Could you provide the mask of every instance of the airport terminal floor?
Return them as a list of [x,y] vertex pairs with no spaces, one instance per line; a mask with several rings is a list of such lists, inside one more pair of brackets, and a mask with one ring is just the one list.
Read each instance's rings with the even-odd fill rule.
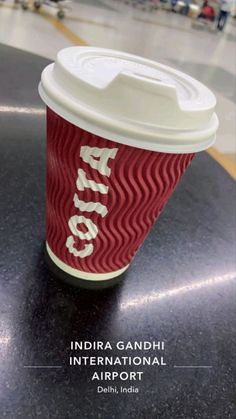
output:
[[[64,19],[57,19],[58,8],[43,4],[36,12],[31,3],[25,11],[21,5],[6,1],[0,3],[0,165],[1,187],[0,216],[1,222],[0,269],[0,418],[15,419],[53,419],[234,419],[236,406],[235,363],[236,328],[235,323],[236,268],[235,253],[236,210],[235,187],[235,59],[236,21],[230,16],[223,32],[217,32],[215,28],[195,25],[192,18],[161,8],[151,10],[116,0],[79,0],[69,3]],[[53,60],[60,49],[73,45],[85,45],[113,48],[153,59],[186,72],[208,86],[217,97],[217,112],[220,122],[216,143],[209,151],[197,153],[190,166],[151,232],[119,284],[114,287],[98,291],[77,288],[62,282],[49,270],[45,260],[46,121],[44,105],[38,94],[38,84],[42,70]],[[76,361],[81,355],[85,357],[97,356],[130,357],[131,366],[114,366],[78,365]],[[135,375],[131,381],[103,381],[102,376],[103,371],[122,373],[124,377],[134,371],[142,371],[142,381]],[[109,343],[113,349],[75,350],[72,342],[95,342],[95,347],[98,341]],[[133,357],[155,356],[159,365],[132,365]],[[132,348],[135,342],[150,343],[151,348],[142,350]],[[122,352],[117,345],[119,341],[132,343]],[[121,393],[120,386],[131,389],[129,394]],[[91,381],[96,371],[101,381]],[[153,342],[157,342],[158,349],[152,349]]]

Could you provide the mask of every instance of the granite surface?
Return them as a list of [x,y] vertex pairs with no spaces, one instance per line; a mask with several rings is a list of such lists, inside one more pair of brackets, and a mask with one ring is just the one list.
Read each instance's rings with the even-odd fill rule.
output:
[[[1,180],[0,305],[0,417],[10,419],[42,418],[117,419],[229,419],[235,417],[235,284],[235,183],[219,165],[206,153],[201,153],[196,157],[127,273],[122,283],[114,288],[98,292],[75,289],[53,278],[43,259],[45,200],[45,117],[42,104],[36,91],[41,71],[48,61],[39,57],[0,45],[1,98],[0,165]],[[155,351],[120,351],[114,346],[120,341],[165,341],[165,350],[156,353],[160,360],[161,355],[167,365],[153,366],[104,367],[69,365],[69,356],[81,356],[80,351],[70,351],[70,341],[110,341],[114,351],[104,351],[107,356],[155,356]],[[142,381],[95,382],[91,379],[95,371],[106,371],[143,371]],[[137,386],[140,392],[127,394],[97,393],[98,384],[104,387],[114,385],[118,387]],[[104,355],[103,350],[83,351],[82,355]]]

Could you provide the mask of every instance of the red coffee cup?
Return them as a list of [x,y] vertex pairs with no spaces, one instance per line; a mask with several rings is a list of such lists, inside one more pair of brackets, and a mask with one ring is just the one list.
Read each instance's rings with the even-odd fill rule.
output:
[[145,59],[116,51],[84,47],[72,47],[59,52],[55,64],[51,64],[43,71],[39,91],[42,98],[47,105],[47,183],[46,206],[46,244],[47,258],[51,266],[58,275],[79,285],[95,283],[103,286],[111,283],[126,270],[195,154],[214,143],[218,121],[214,111],[216,98],[204,85],[186,75],[170,68]]

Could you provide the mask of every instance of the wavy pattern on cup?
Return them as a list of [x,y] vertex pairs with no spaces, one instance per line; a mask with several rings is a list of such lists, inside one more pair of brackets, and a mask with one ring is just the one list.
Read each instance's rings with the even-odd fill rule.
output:
[[[110,141],[89,133],[69,123],[48,109],[48,119],[47,182],[47,241],[54,254],[66,264],[76,269],[93,273],[100,273],[116,271],[129,264],[171,195],[178,182],[193,158],[195,154],[165,154],[135,148]],[[92,243],[94,247],[92,255],[83,258],[77,257],[68,251],[66,244],[67,237],[72,234],[69,228],[68,222],[73,215],[82,215],[91,220],[96,225],[98,232],[96,237],[88,241],[74,237],[76,250],[84,249],[85,244]],[[82,146],[87,146],[101,148],[118,148],[115,159],[109,159],[108,165],[111,170],[110,176],[103,175],[81,159],[80,152]],[[108,188],[108,194],[103,194],[86,187],[82,192],[75,187],[79,168],[83,169],[86,174],[87,179],[103,184]],[[82,211],[74,206],[73,197],[76,192],[79,199],[85,202],[93,202],[93,211]],[[96,211],[96,203],[106,206],[108,211],[104,217]]]

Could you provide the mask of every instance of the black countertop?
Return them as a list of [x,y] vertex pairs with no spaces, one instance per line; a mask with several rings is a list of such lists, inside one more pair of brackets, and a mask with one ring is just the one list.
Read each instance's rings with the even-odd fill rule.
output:
[[[36,91],[41,71],[48,62],[46,59],[8,47],[0,46],[1,95],[0,112],[1,123],[0,140],[1,201],[0,208],[1,217],[0,348],[0,418],[92,418],[111,419],[115,418],[166,419],[226,419],[235,417],[235,386],[233,376],[235,363],[235,183],[211,157],[203,152],[196,157],[127,273],[125,280],[117,287],[99,292],[75,289],[52,278],[43,258],[45,202],[45,117],[42,104]],[[118,351],[114,346],[119,341],[165,341],[165,351],[156,353],[167,365],[163,366],[121,367],[69,366],[70,341],[110,341],[113,346],[112,356],[153,356],[154,351]],[[119,387],[133,385],[139,388],[139,393],[123,394],[97,393],[97,385],[112,386],[113,382],[96,382],[91,380],[93,372],[110,371],[143,371],[142,382],[114,382]],[[180,366],[203,366],[209,368],[175,368]],[[90,351],[89,355],[104,355],[102,351]],[[77,351],[72,354],[77,357],[82,354]],[[106,355],[112,355],[108,349]],[[28,368],[39,366],[46,368]]]

